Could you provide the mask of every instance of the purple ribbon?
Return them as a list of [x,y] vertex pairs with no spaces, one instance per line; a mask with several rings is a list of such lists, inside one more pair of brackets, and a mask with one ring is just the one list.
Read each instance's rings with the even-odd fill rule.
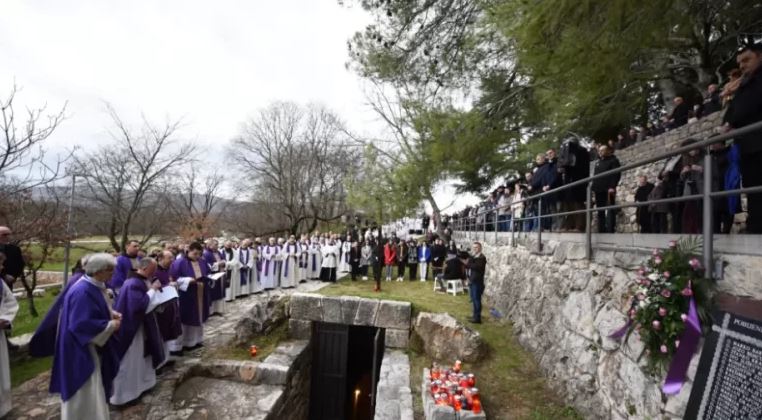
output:
[[628,319],[627,323],[619,329],[610,334],[608,337],[615,340],[620,340],[627,332],[631,326],[632,324],[632,320]]
[[679,393],[682,386],[686,379],[686,375],[689,365],[697,347],[701,337],[701,327],[694,299],[691,297],[689,305],[689,311],[687,320],[685,322],[685,329],[680,338],[680,344],[672,360],[662,389],[665,394],[672,395]]
[[313,254],[312,259],[312,270],[313,272],[316,271],[316,259],[317,255],[315,254]]

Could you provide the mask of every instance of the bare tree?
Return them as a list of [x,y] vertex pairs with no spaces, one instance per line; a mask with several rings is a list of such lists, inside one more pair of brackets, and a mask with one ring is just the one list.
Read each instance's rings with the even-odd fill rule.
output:
[[48,263],[53,253],[57,250],[68,240],[66,231],[67,209],[66,203],[61,190],[51,185],[13,195],[11,200],[2,202],[2,210],[4,222],[14,227],[14,234],[16,241],[23,253],[25,262],[25,271],[20,278],[28,299],[30,315],[38,316],[34,303],[33,292],[37,286],[38,276],[39,271]]
[[225,209],[227,202],[221,200],[221,189],[224,184],[224,177],[216,171],[209,173],[201,171],[197,165],[191,163],[190,170],[179,176],[175,189],[175,194],[169,194],[171,211],[178,228],[175,232],[186,239],[202,239],[212,234],[212,227],[217,220],[217,215]]
[[247,122],[241,135],[234,140],[230,149],[230,157],[244,173],[251,174],[249,183],[255,187],[254,202],[261,201],[264,196],[275,203],[274,211],[281,213],[280,223],[274,226],[275,231],[286,230],[293,233],[303,230],[313,230],[320,221],[336,220],[346,213],[344,179],[357,162],[358,150],[348,140],[342,123],[334,113],[319,105],[301,107],[293,103],[277,102],[259,112],[257,116]]
[[58,179],[63,165],[68,156],[53,158],[47,158],[42,145],[50,137],[65,118],[65,104],[61,110],[47,115],[47,105],[36,108],[26,108],[25,115],[18,113],[14,102],[19,91],[18,87],[14,85],[9,93],[4,99],[0,99],[0,199],[5,200],[10,196],[42,186]]
[[[140,129],[135,131],[124,123],[112,106],[107,105],[107,111],[113,122],[113,128],[110,132],[113,141],[93,152],[76,159],[75,171],[85,179],[85,197],[109,215],[106,223],[109,240],[116,251],[121,251],[132,235],[140,234],[142,244],[151,239],[158,231],[169,212],[166,202],[169,191],[169,179],[194,159],[197,149],[195,145],[177,139],[181,121],[167,121],[161,126],[153,125],[144,116]],[[134,223],[140,218],[147,219],[149,223],[142,223],[142,232],[134,232]]]

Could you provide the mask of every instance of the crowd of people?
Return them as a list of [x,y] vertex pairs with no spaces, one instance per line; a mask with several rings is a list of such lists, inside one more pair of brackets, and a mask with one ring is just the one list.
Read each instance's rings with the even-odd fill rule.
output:
[[[471,296],[475,308],[471,322],[481,322],[481,301],[486,263],[479,246],[473,244],[474,256],[458,249],[448,236],[440,237],[429,232],[420,239],[401,239],[394,232],[386,237],[377,229],[351,229],[344,236],[330,232],[284,238],[229,240],[208,239],[204,242],[170,243],[145,251],[138,241],[129,241],[119,255],[105,252],[86,255],[77,262],[68,280],[35,332],[29,344],[29,353],[34,357],[54,357],[49,390],[61,396],[61,419],[108,419],[110,405],[121,406],[131,403],[154,386],[161,371],[186,352],[203,346],[205,325],[210,317],[226,313],[226,302],[278,288],[286,289],[311,280],[335,282],[338,277],[349,276],[352,281],[367,280],[371,274],[375,281],[375,291],[380,291],[384,275],[386,281],[404,281],[406,272],[410,281],[435,280],[435,289],[444,291],[446,280],[470,280]],[[9,360],[4,330],[9,328],[19,307],[9,284],[2,281],[0,315],[0,417],[11,410]]]
[[[532,196],[589,177],[591,159],[595,175],[620,167],[615,151],[719,111],[724,111],[722,128],[725,132],[762,121],[762,44],[750,42],[740,46],[737,56],[738,68],[730,71],[725,85],[710,84],[702,102],[691,105],[682,97],[675,97],[673,110],[658,123],[629,129],[600,145],[591,153],[575,140],[566,140],[557,152],[554,148],[536,156],[533,166],[521,179],[511,179],[491,192],[481,204],[468,207],[450,217],[461,229],[511,231],[550,230],[564,232],[582,232],[585,228],[584,213],[555,217],[544,217],[538,224],[535,215],[583,210],[587,198],[584,185],[565,189],[557,193],[543,196],[541,200],[531,200]],[[666,160],[655,178],[640,173],[634,194],[636,203],[700,194],[708,187],[715,192],[762,185],[762,168],[758,165],[762,156],[762,131],[713,144],[708,149],[698,148]],[[640,233],[677,233],[696,234],[702,231],[702,212],[700,199],[682,202],[647,204],[637,207],[637,222]],[[743,212],[739,195],[713,199],[713,232],[730,233],[737,213]],[[600,208],[621,203],[620,177],[617,173],[592,181],[593,205]],[[762,194],[747,194],[745,233],[762,233]],[[601,233],[616,233],[618,209],[597,210],[597,231]],[[704,185],[704,156],[708,153],[711,157],[712,172],[711,185]],[[699,140],[688,138],[680,146],[688,146]]]

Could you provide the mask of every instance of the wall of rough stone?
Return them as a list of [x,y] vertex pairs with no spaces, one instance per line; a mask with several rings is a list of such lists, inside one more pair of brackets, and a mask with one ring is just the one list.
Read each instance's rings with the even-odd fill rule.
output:
[[[519,342],[534,355],[552,387],[587,418],[615,419],[636,418],[682,418],[690,391],[690,380],[678,396],[668,397],[660,392],[661,379],[645,374],[645,360],[638,360],[643,348],[635,332],[625,344],[609,339],[608,335],[624,323],[626,306],[633,282],[632,269],[648,256],[625,250],[596,252],[594,261],[586,261],[584,244],[553,241],[545,242],[542,255],[529,252],[537,245],[529,243],[515,247],[484,243],[484,252],[488,260],[487,283],[485,294],[486,306],[498,309],[512,321]],[[698,360],[696,355],[689,371],[689,379],[692,380]]]
[[414,416],[412,393],[410,387],[410,365],[408,355],[399,350],[389,350],[384,353],[377,384],[376,405],[374,415],[374,420],[413,420]]
[[[648,139],[622,150],[616,152],[617,157],[623,165],[654,157],[660,154],[676,149],[685,138],[692,137],[701,140],[719,132],[722,121],[723,112],[717,112],[697,121],[655,137]],[[634,194],[637,187],[637,176],[642,174],[647,176],[650,182],[654,182],[664,165],[665,161],[659,161],[622,174],[622,178],[619,185],[619,194],[618,199],[627,202],[634,201]],[[618,213],[617,226],[617,232],[639,232],[635,216],[636,208],[628,208]]]

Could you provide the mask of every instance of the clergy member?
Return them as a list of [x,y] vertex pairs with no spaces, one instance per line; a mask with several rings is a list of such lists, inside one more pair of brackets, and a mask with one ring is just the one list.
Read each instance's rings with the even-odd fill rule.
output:
[[288,242],[284,244],[281,250],[283,260],[280,280],[282,288],[292,288],[297,286],[298,282],[298,269],[299,246],[296,242],[294,234],[288,238]]
[[164,345],[154,311],[159,302],[157,292],[161,290],[161,282],[154,277],[158,264],[153,258],[145,257],[140,260],[136,271],[123,284],[116,301],[114,309],[122,315],[121,329],[115,335],[120,363],[119,370],[113,385],[113,393],[109,402],[114,405],[122,405],[135,400],[144,392],[154,387],[156,383],[156,369],[164,362],[165,356]]
[[313,236],[311,240],[309,251],[309,260],[308,267],[309,271],[308,278],[313,280],[319,279],[322,265],[322,259],[321,246],[319,236]]
[[99,253],[91,256],[85,266],[85,274],[66,294],[62,305],[55,353],[51,372],[50,393],[61,393],[61,420],[76,420],[83,419],[94,420],[109,419],[109,408],[107,400],[111,393],[113,379],[117,373],[119,365],[116,343],[111,337],[121,326],[121,314],[110,309],[107,297],[105,282],[111,279],[116,263],[114,257],[107,253]]
[[248,249],[250,250],[251,258],[248,264],[249,270],[249,283],[250,287],[249,289],[250,293],[255,294],[260,293],[264,290],[260,281],[259,276],[258,264],[257,263],[259,259],[259,251],[257,247],[253,243],[251,239],[247,239],[246,242]]
[[[15,317],[19,307],[17,302],[11,290],[5,281],[0,281],[0,418],[6,415],[12,408],[11,399],[11,385],[9,355],[6,339],[6,331],[10,330],[12,322]],[[1,253],[3,262],[5,259],[5,255]],[[0,264],[0,269],[2,269],[2,264]]]
[[194,242],[189,245],[185,254],[173,262],[170,271],[170,276],[173,281],[177,282],[178,288],[180,311],[182,330],[181,340],[183,348],[191,350],[202,346],[203,336],[203,326],[209,315],[209,292],[208,265],[200,258],[204,248],[199,242]]
[[229,302],[241,295],[241,264],[239,260],[239,250],[233,248],[233,244],[231,241],[227,241],[224,246],[223,253],[225,260],[226,275],[228,280],[228,286],[225,291],[225,300]]
[[238,252],[238,256],[240,275],[240,287],[238,295],[235,296],[246,296],[250,294],[251,288],[252,273],[251,272],[252,268],[255,264],[254,257],[250,247],[250,242],[248,239],[244,239],[241,243]]
[[86,265],[89,254],[84,256],[77,262],[74,272],[67,282],[46,314],[42,321],[38,326],[29,343],[29,354],[33,357],[49,357],[55,355],[55,343],[57,335],[60,312],[65,296],[74,284],[84,276],[84,266]]
[[136,271],[139,258],[138,254],[140,250],[140,243],[136,240],[130,240],[127,244],[122,255],[118,256],[116,260],[116,267],[109,283],[109,286],[117,295],[123,283],[128,277],[132,273]]
[[[209,268],[209,273],[220,273],[225,271],[225,262],[220,255],[219,250],[219,244],[217,240],[213,239],[206,240],[206,246],[202,256]],[[211,304],[210,310],[210,314],[222,315],[224,311],[225,285],[225,278],[210,281],[210,288],[209,292]]]
[[270,237],[268,243],[263,250],[263,259],[261,276],[260,277],[262,285],[266,291],[278,287],[278,281],[276,267],[276,259],[280,250],[273,237]]
[[339,248],[334,241],[334,239],[329,239],[326,245],[321,248],[322,255],[323,256],[320,280],[327,282],[336,282],[336,269],[338,264],[339,252]]
[[309,277],[309,269],[308,269],[310,258],[309,248],[310,246],[307,234],[302,234],[300,239],[299,246],[299,282],[306,282]]
[[[170,354],[178,355],[182,353],[182,343],[179,339],[182,334],[182,329],[180,316],[179,299],[175,299],[163,305],[156,315],[161,335],[165,345],[165,360],[168,360]],[[174,254],[169,250],[162,250],[159,255],[158,265],[154,275],[159,281],[162,288],[169,287],[177,289],[177,283],[170,280],[170,270],[172,262],[175,260]]]
[[349,273],[351,270],[350,256],[352,240],[351,235],[347,235],[346,240],[340,244],[341,255],[340,256],[340,261],[337,270],[340,273]]

